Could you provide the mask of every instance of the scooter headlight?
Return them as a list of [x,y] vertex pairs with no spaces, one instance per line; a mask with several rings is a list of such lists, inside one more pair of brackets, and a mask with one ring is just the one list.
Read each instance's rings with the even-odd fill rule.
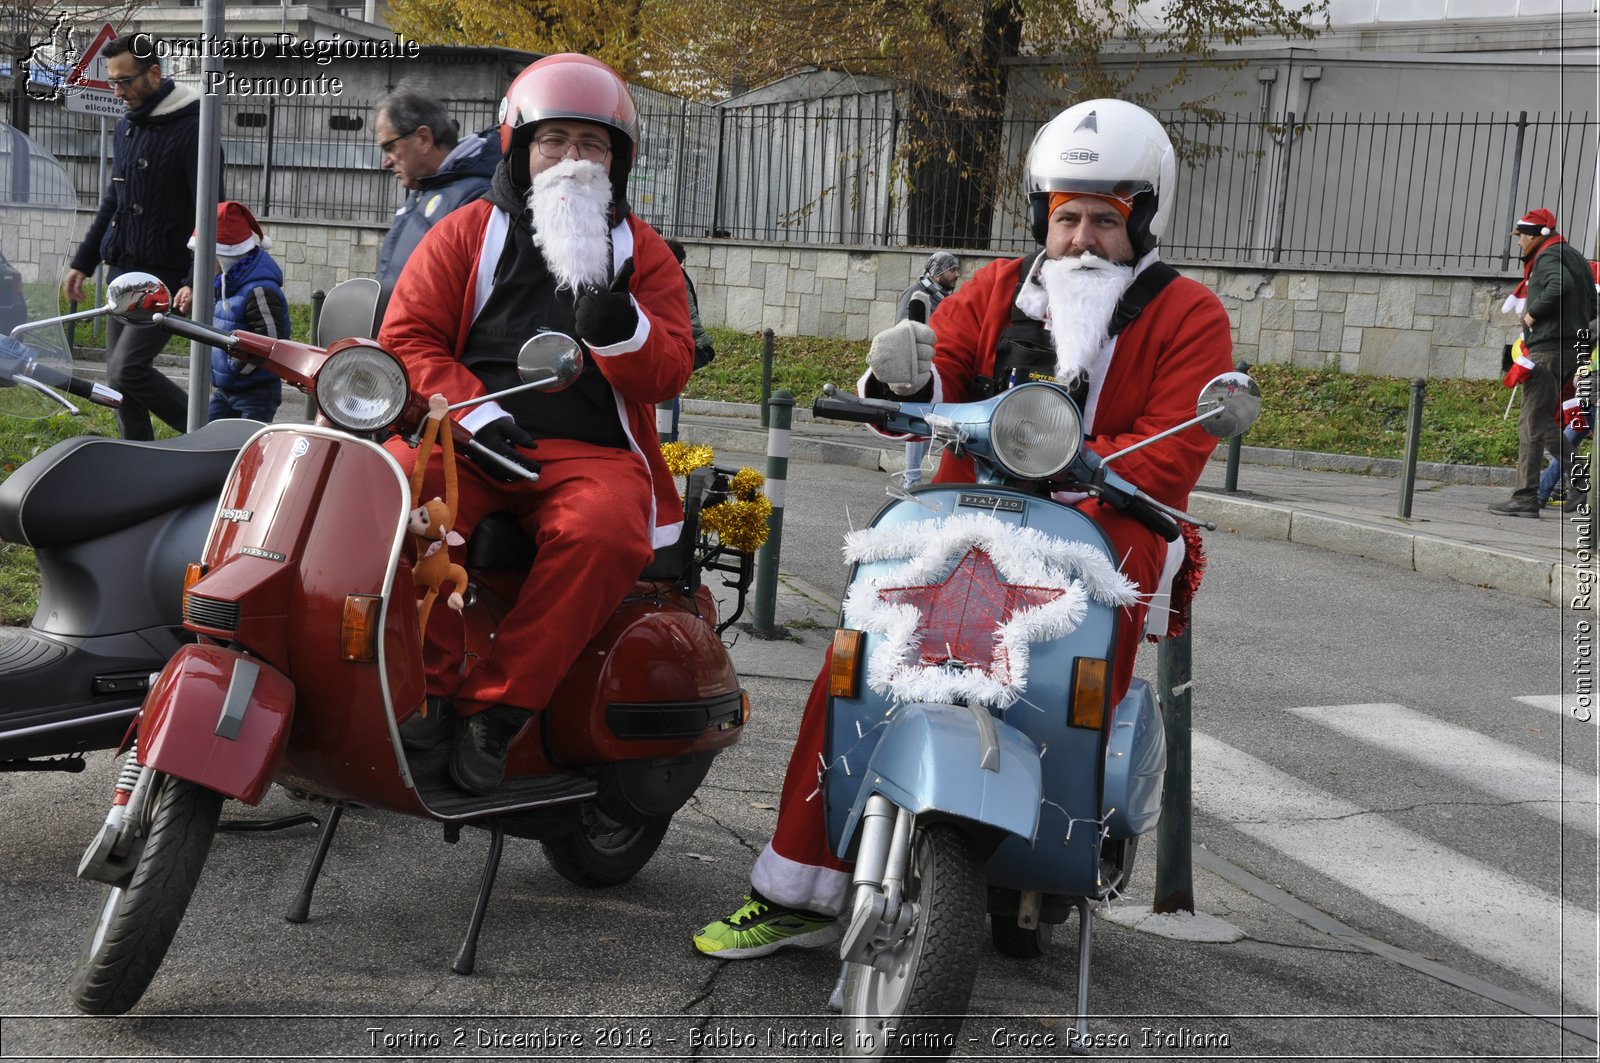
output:
[[409,393],[409,383],[405,369],[395,356],[375,345],[356,343],[338,350],[330,356],[316,376],[316,396],[321,413],[334,425],[347,431],[359,433],[375,432],[393,423],[404,409]]
[[994,408],[990,427],[991,443],[996,461],[1013,477],[1032,480],[1047,479],[1063,470],[1077,454],[1082,444],[1082,423],[1078,410],[1065,390],[1051,383],[1037,382],[1020,385],[1004,393]]

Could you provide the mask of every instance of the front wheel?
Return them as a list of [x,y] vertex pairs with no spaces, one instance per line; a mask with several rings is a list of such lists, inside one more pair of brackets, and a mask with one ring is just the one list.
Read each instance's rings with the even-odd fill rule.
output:
[[905,902],[914,905],[910,928],[902,938],[874,956],[872,964],[847,963],[841,1024],[846,1054],[853,1058],[898,1057],[944,1058],[952,1050],[974,983],[983,937],[986,892],[981,868],[962,833],[945,824],[915,830],[905,884]]
[[152,782],[157,792],[150,795],[148,807],[152,807],[143,847],[133,871],[125,883],[111,888],[96,918],[71,989],[73,1003],[85,1013],[100,1015],[125,1013],[137,1003],[155,975],[180,924],[207,857],[220,816],[223,796],[196,784],[162,774]]
[[554,870],[570,882],[586,888],[604,888],[622,884],[632,879],[652,857],[662,841],[670,823],[670,817],[654,819],[642,824],[623,824],[612,819],[596,807],[586,811],[583,822],[577,831],[540,842],[546,857]]

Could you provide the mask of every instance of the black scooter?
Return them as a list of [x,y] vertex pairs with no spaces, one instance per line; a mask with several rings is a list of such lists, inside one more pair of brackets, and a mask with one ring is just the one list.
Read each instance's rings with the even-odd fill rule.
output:
[[[151,678],[189,637],[182,629],[181,601],[186,565],[200,557],[221,490],[236,453],[262,425],[251,420],[216,421],[193,433],[154,443],[90,436],[61,441],[19,467],[0,484],[0,540],[34,549],[42,579],[37,609],[28,628],[0,628],[0,771],[83,770],[83,752],[118,746],[147,691]],[[113,409],[121,403],[117,392],[74,375],[61,338],[61,323],[116,311],[146,316],[168,308],[147,286],[117,281],[111,283],[105,307],[18,325],[0,343],[0,412],[29,417],[29,404],[77,412],[68,394]]]

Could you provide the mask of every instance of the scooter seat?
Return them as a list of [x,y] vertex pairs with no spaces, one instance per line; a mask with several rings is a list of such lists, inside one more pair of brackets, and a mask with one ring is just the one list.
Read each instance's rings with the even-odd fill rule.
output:
[[93,436],[76,437],[56,444],[20,467],[0,485],[0,539],[39,548],[61,547],[91,539],[207,498],[217,499],[239,449],[264,425],[254,420],[226,419],[210,423],[193,432],[162,441],[135,441]]

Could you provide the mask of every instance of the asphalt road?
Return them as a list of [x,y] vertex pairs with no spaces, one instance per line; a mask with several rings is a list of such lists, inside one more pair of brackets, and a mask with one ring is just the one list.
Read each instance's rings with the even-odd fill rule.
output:
[[[1369,936],[1498,990],[1486,996],[1323,933],[1201,866],[1196,871],[1197,906],[1239,928],[1242,939],[1219,945],[1172,940],[1097,917],[1090,1023],[1104,1058],[1521,1057],[1594,1053],[1595,1044],[1507,1006],[1508,995],[1559,1010],[1565,972],[1569,1007],[1593,1009],[1593,939],[1559,941],[1548,963],[1526,962],[1471,930],[1505,925],[1535,937],[1549,927],[1518,922],[1550,898],[1574,927],[1593,926],[1596,858],[1592,803],[1548,814],[1549,796],[1484,791],[1492,767],[1520,753],[1579,783],[1595,775],[1595,729],[1521,701],[1560,690],[1562,613],[1539,603],[1291,544],[1215,535],[1195,623],[1196,845]],[[588,892],[556,876],[534,842],[510,840],[471,978],[451,973],[487,845],[480,831],[446,845],[437,826],[358,809],[345,817],[306,925],[282,921],[312,849],[313,831],[219,835],[181,930],[154,984],[133,1014],[114,1020],[75,1016],[66,989],[100,890],[72,877],[79,856],[105,813],[113,762],[102,754],[82,776],[0,775],[0,1058],[829,1058],[830,1019],[820,1013],[838,965],[834,953],[792,952],[748,964],[707,961],[689,949],[690,932],[739,902],[751,860],[771,830],[779,784],[802,698],[831,620],[827,606],[785,593],[778,610],[798,641],[764,645],[743,634],[734,649],[757,711],[742,741],[720,759],[696,800],[678,815],[658,856],[632,883]],[[1073,1010],[1077,962],[1075,920],[1042,961],[1014,961],[986,949],[956,1055],[1016,1060],[1061,1057]],[[856,468],[796,465],[792,470],[781,566],[824,602],[843,591],[840,532],[871,519],[886,478]],[[1328,727],[1316,706],[1400,706],[1365,734]],[[1124,913],[1149,904],[1154,845],[1147,843]],[[1369,740],[1417,715],[1425,740],[1391,748]],[[275,789],[261,813],[229,806],[225,815],[257,815],[300,808]],[[1464,757],[1480,765],[1482,778],[1449,766]],[[1241,753],[1278,773],[1260,776]],[[1484,748],[1440,723],[1495,744]]]

